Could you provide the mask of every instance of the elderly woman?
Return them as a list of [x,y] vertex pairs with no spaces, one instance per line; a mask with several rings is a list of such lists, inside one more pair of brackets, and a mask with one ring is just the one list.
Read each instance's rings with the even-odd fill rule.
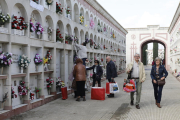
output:
[[161,108],[160,104],[161,100],[163,85],[158,85],[158,81],[160,80],[164,80],[168,75],[168,73],[166,69],[162,64],[161,66],[161,58],[157,57],[155,60],[155,64],[156,65],[152,66],[151,73],[152,83],[154,88],[154,92],[155,102],[157,106],[157,107]]
[[76,61],[76,64],[74,68],[73,75],[76,81],[77,93],[77,97],[76,101],[80,101],[80,96],[83,96],[83,101],[86,101],[85,96],[85,88],[86,74],[86,69],[84,65],[83,66],[83,61],[82,60],[78,58]]

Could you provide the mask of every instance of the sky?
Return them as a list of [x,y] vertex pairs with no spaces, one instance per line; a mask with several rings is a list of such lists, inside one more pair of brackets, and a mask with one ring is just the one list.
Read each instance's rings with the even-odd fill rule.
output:
[[[147,27],[147,25],[160,25],[160,27],[169,27],[176,11],[179,4],[180,0],[96,0],[118,21],[124,28],[136,28]],[[148,49],[152,49],[153,48],[152,44],[148,44]],[[163,46],[159,44],[159,48],[161,49],[165,48]]]
[[160,27],[169,27],[174,15],[177,8],[179,4],[180,0],[97,0],[118,22],[125,28],[132,28],[147,27],[147,25],[160,25]]

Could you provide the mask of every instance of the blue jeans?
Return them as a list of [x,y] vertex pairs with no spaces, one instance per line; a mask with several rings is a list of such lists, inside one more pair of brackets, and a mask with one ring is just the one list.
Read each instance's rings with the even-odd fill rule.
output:
[[83,64],[85,66],[86,66],[85,62],[87,58],[82,58]]
[[160,103],[161,102],[162,92],[163,86],[159,86],[158,84],[153,83],[154,91],[154,96],[157,101],[157,103]]

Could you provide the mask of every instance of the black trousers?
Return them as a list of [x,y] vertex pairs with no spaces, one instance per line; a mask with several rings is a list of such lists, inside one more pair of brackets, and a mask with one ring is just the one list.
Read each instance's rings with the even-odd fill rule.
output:
[[96,81],[98,82],[98,87],[101,87],[101,78],[99,78],[95,76],[94,78],[93,76],[93,83],[92,87],[95,87]]
[[154,91],[154,96],[157,101],[157,103],[160,103],[161,101],[162,94],[163,86],[159,86],[158,84],[153,83]]
[[77,96],[85,96],[85,81],[76,81],[77,91]]

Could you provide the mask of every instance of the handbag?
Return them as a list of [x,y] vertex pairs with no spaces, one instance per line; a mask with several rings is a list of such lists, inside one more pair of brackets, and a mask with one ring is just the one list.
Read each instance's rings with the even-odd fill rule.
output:
[[166,81],[165,83],[165,79],[163,80],[157,80],[157,84],[160,86],[161,86],[165,85]]
[[76,90],[76,80],[74,79],[72,83],[72,89]]

